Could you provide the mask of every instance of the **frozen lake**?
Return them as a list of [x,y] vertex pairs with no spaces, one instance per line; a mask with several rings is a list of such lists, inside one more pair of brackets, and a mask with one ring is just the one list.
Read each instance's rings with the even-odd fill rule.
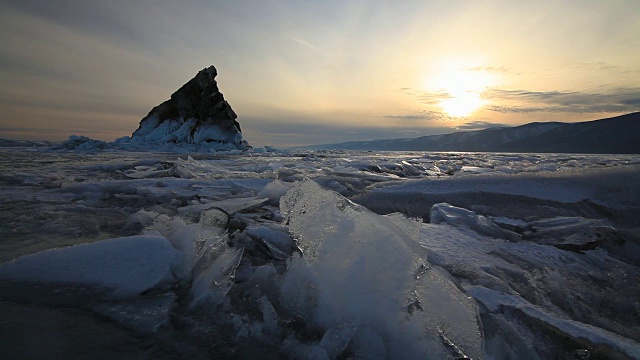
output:
[[537,359],[640,358],[640,155],[615,155],[304,151],[253,150],[242,153],[186,154],[139,152],[55,152],[33,149],[2,149],[0,159],[0,330],[0,351],[12,358],[40,358],[47,353],[63,358],[84,358],[98,354],[103,358],[270,358],[440,358]]

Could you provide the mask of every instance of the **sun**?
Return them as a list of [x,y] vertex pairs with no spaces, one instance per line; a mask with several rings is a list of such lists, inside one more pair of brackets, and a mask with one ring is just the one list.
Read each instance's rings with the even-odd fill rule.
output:
[[481,96],[482,92],[491,84],[492,80],[488,73],[482,70],[462,69],[446,69],[438,72],[437,75],[425,79],[425,87],[432,91],[436,91],[442,93],[445,98],[437,104],[442,110],[452,117],[468,117],[487,103]]
[[451,94],[451,98],[441,101],[439,105],[447,114],[453,117],[467,117],[480,108],[485,102],[481,99],[480,94],[472,92],[463,92],[465,93]]

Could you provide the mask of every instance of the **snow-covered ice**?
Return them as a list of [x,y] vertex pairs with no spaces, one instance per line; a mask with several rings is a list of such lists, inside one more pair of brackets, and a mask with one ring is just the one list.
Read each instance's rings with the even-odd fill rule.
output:
[[9,280],[14,282],[37,283],[53,283],[87,285],[92,285],[102,292],[107,292],[110,298],[125,298],[135,296],[155,287],[173,280],[172,268],[176,263],[178,253],[167,240],[160,236],[146,235],[104,240],[90,244],[82,244],[65,248],[51,249],[18,258],[0,265],[0,280]]
[[61,306],[129,328],[139,341],[154,341],[193,358],[352,358],[371,359],[425,357],[447,358],[462,357],[497,359],[639,358],[640,330],[640,155],[609,155],[306,151],[267,148],[222,153],[208,147],[203,153],[184,146],[177,152],[152,152],[147,145],[127,140],[106,145],[76,136],[59,149],[0,149],[0,299],[6,308],[28,304],[33,310],[0,325],[0,331],[18,328],[32,338],[39,327],[39,313],[75,321]]

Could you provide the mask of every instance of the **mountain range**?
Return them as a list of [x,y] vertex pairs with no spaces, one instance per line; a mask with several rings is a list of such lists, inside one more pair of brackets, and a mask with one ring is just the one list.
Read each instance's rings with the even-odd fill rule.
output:
[[365,141],[357,141],[334,144],[317,145],[304,147],[308,149],[326,149],[396,151],[457,151],[480,152],[521,152],[544,153],[592,153],[607,154],[640,153],[640,112],[628,114],[604,119],[573,123],[551,122],[536,122],[514,127],[489,128],[483,130],[459,132],[448,134],[424,136],[423,137]]

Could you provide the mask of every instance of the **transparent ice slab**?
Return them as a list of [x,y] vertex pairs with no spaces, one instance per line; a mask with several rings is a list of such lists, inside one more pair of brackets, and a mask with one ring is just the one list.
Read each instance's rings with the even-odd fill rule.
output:
[[[386,356],[393,358],[442,358],[465,355],[477,359],[483,357],[483,341],[476,303],[460,289],[442,269],[431,265],[425,259],[425,251],[391,219],[377,215],[334,192],[323,188],[313,181],[305,181],[297,184],[281,200],[281,210],[303,254],[302,258],[294,256],[281,288],[281,300],[289,309],[312,321],[318,327],[325,330],[342,327],[345,322],[356,328],[366,327],[381,337],[386,349]],[[451,342],[458,351],[452,350]]]

